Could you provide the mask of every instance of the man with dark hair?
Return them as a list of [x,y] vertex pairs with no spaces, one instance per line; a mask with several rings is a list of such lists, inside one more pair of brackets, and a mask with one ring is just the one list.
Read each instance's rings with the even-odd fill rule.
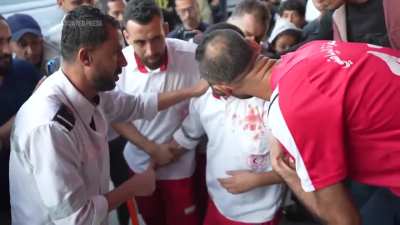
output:
[[[312,212],[327,224],[360,224],[360,216],[350,199],[343,183],[346,179],[352,179],[365,184],[376,186],[386,201],[381,210],[387,211],[390,216],[382,217],[374,223],[397,224],[400,214],[400,136],[399,99],[400,53],[392,49],[361,43],[347,43],[331,41],[316,41],[305,45],[297,51],[286,55],[279,61],[261,57],[255,63],[237,53],[232,55],[231,64],[219,59],[227,56],[219,51],[222,47],[243,53],[239,45],[250,51],[252,47],[235,33],[228,34],[229,31],[211,33],[200,45],[195,57],[200,63],[201,75],[209,81],[213,89],[225,95],[243,96],[254,96],[271,101],[268,111],[268,121],[272,134],[276,139],[271,147],[271,160],[273,168]],[[247,65],[242,64],[230,74],[222,76],[217,75],[218,71],[222,71],[242,61],[248,61]],[[210,62],[216,64],[211,68]]]
[[232,14],[228,19],[227,22],[232,24],[238,27],[242,30],[246,37],[255,41],[260,44],[266,34],[268,27],[270,23],[271,16],[265,4],[258,0],[242,0],[236,7]]
[[283,2],[282,2],[279,8],[279,13],[280,17],[285,19],[294,24],[297,28],[302,29],[306,23],[305,16],[305,6],[302,0],[287,0]]
[[194,90],[188,90],[159,94],[155,93],[136,95],[130,95],[116,91],[109,91],[114,88],[120,72],[126,64],[118,38],[118,22],[109,16],[101,14],[99,10],[88,6],[82,6],[68,13],[64,22],[61,45],[63,60],[61,69],[47,79],[23,105],[17,114],[11,140],[10,175],[10,187],[13,224],[107,224],[107,213],[134,196],[151,194],[154,189],[154,173],[151,165],[141,174],[137,174],[113,190],[109,191],[109,164],[107,138],[108,122],[127,121],[139,118],[151,119],[158,111],[194,95],[198,95],[203,92],[201,84]]
[[[94,0],[56,0],[58,5],[62,11],[66,14],[73,10],[82,5],[88,5],[93,6],[94,4]],[[51,43],[53,45],[60,49],[61,36],[63,25],[63,21],[59,21],[61,22],[52,27],[46,32],[46,36],[45,39]]]
[[23,103],[29,98],[36,84],[40,80],[40,75],[32,65],[24,61],[12,58],[12,53],[10,43],[12,37],[11,35],[11,31],[4,17],[0,16],[0,106],[1,104],[0,111],[0,197],[2,200],[0,204],[0,220],[6,224],[10,221],[9,186],[9,160],[10,152],[9,145],[11,128],[14,120],[14,116]]
[[[148,225],[183,225],[199,223],[198,210],[195,200],[195,194],[193,190],[193,175],[195,164],[193,150],[178,156],[166,143],[170,141],[174,132],[180,125],[187,113],[188,101],[161,112],[150,121],[136,120],[128,124],[121,124],[114,126],[118,132],[130,141],[125,147],[124,156],[131,170],[135,173],[143,171],[151,161],[155,161],[157,168],[157,180],[155,193],[151,197],[136,198],[140,212]],[[160,92],[171,91],[182,88],[189,87],[198,81],[200,77],[194,55],[196,45],[182,40],[165,38],[167,26],[163,19],[160,9],[153,0],[131,0],[128,4],[124,15],[125,27],[124,34],[129,45],[122,51],[127,59],[128,66],[123,70],[117,85],[120,89],[128,93],[137,92]],[[174,203],[172,208],[170,203]]]
[[175,29],[168,34],[168,37],[175,38],[188,41],[193,39],[196,34],[200,33],[205,31],[208,25],[201,21],[199,6],[197,0],[175,0],[175,10],[180,19],[182,24],[176,26]]
[[98,0],[96,3],[96,7],[100,9],[104,14],[107,14],[113,17],[114,18],[122,24],[123,24],[123,18],[124,10],[126,6],[125,0]]
[[7,18],[7,21],[10,27],[12,33],[11,46],[16,58],[27,61],[33,64],[42,75],[50,75],[51,71],[48,71],[47,64],[48,61],[57,57],[59,57],[59,52],[57,48],[49,43],[45,39],[44,41],[41,29],[38,23],[30,15],[24,14],[15,14]]

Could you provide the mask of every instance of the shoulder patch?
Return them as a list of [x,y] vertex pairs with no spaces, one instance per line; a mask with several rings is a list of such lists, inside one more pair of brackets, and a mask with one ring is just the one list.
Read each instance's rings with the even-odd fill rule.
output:
[[68,130],[69,131],[71,131],[73,128],[75,124],[75,118],[72,112],[68,107],[63,104],[58,111],[52,120],[58,123]]

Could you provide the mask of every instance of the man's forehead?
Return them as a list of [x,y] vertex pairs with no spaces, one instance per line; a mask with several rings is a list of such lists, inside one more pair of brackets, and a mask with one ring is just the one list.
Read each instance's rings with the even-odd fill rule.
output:
[[0,38],[2,38],[7,39],[11,37],[11,31],[8,25],[5,20],[0,20]]
[[141,24],[135,21],[131,20],[130,19],[127,23],[126,28],[130,35],[136,38],[136,37],[145,38],[145,39],[154,37],[159,35],[162,34],[163,30],[162,22],[159,16],[157,20],[155,16],[150,23],[146,24]]
[[175,2],[176,8],[180,9],[183,8],[187,8],[195,5],[195,0],[176,0]]

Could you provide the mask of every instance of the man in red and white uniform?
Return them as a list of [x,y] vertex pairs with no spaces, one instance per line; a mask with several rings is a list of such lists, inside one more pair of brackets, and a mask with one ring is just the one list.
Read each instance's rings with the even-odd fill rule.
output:
[[[195,165],[195,151],[188,151],[182,155],[177,160],[166,144],[170,141],[175,130],[178,129],[186,115],[189,102],[185,101],[158,113],[151,121],[135,120],[133,124],[137,130],[130,130],[125,123],[113,127],[129,140],[124,150],[124,157],[133,173],[140,173],[148,166],[151,161],[155,162],[157,168],[156,172],[157,180],[155,193],[150,197],[140,197],[136,198],[139,210],[147,225],[177,225],[198,224],[199,220],[195,202],[193,176]],[[190,87],[199,81],[200,77],[194,55],[196,45],[181,40],[165,38],[165,24],[162,17],[161,11],[153,1],[129,1],[124,15],[125,29],[124,34],[129,44],[123,51],[128,63],[127,67],[123,69],[117,84],[118,88],[128,93],[158,93]]]
[[[260,58],[249,73],[241,69],[229,79],[224,79],[215,75],[211,67],[205,66],[208,57],[212,57],[214,62],[222,62],[221,58],[229,58],[233,64],[241,62],[246,57],[245,53],[250,46],[236,49],[237,44],[246,41],[234,34],[215,33],[199,46],[198,59],[203,70],[201,75],[210,82],[214,88],[227,94],[245,94],[272,100],[269,112],[269,125],[273,134],[280,144],[273,147],[271,155],[273,168],[277,171],[299,197],[311,210],[328,224],[359,224],[360,220],[357,212],[348,197],[342,183],[347,178],[353,179],[359,182],[389,189],[396,204],[400,204],[400,119],[399,115],[400,93],[400,53],[394,50],[366,44],[325,41],[311,42],[295,52],[287,55],[279,62],[264,58]],[[214,50],[218,44],[223,44],[233,57],[227,57],[222,53],[217,54]],[[243,52],[235,59],[231,59],[237,54],[231,51]],[[279,148],[283,145],[283,151]]]

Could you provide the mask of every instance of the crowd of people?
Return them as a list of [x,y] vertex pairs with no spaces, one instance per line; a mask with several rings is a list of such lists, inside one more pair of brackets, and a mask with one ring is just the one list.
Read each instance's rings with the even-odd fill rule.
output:
[[[45,32],[31,15],[20,13],[0,18],[0,111],[0,224],[104,225],[109,223],[109,212],[116,210],[119,224],[148,225],[278,225],[300,213],[290,210],[293,204],[307,212],[305,222],[333,225],[400,225],[400,110],[400,18],[394,12],[400,5],[396,0],[240,0],[230,14],[225,0],[94,0],[88,1],[56,0],[65,15],[59,23]],[[317,14],[311,19],[305,17],[312,6]]]

